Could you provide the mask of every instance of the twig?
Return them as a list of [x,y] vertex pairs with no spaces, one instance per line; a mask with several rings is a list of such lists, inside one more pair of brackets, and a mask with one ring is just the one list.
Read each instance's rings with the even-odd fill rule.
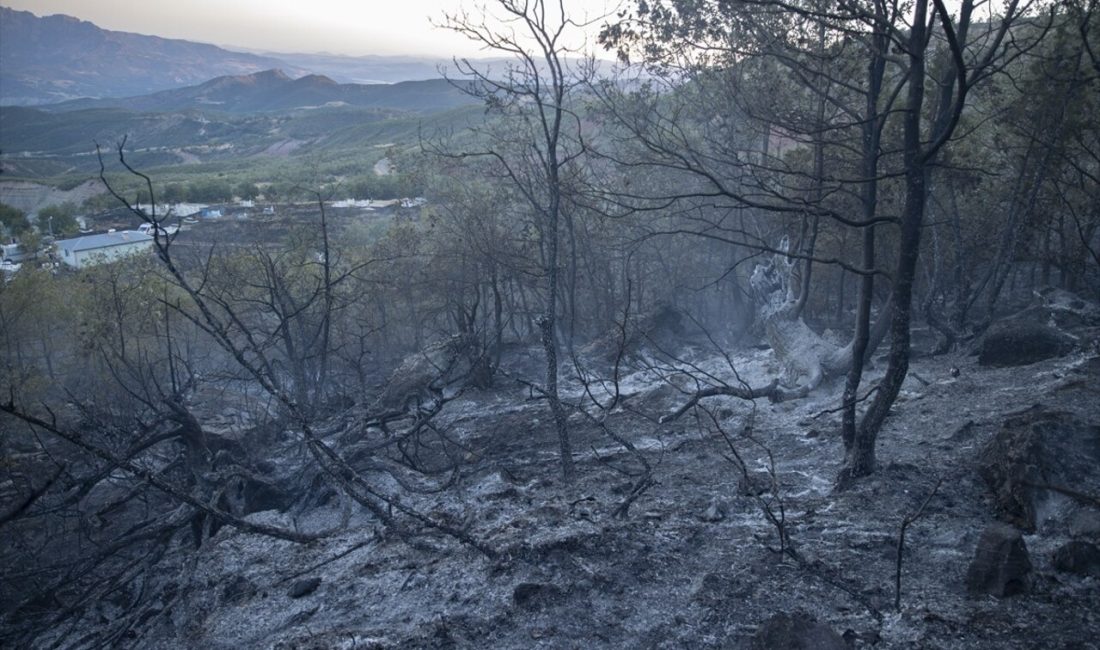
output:
[[[842,406],[835,408],[823,410],[811,416],[811,419],[817,419],[825,415],[836,413],[842,411],[847,406],[842,404]],[[867,391],[867,393],[862,397],[852,402],[852,405],[858,404],[866,400],[876,393],[881,388],[878,384]]]
[[336,561],[374,542],[377,538],[373,536],[371,538],[360,542],[337,554],[332,557],[310,566],[304,569],[283,577],[271,584],[271,589],[298,577],[314,571],[319,568]]
[[921,517],[932,499],[937,493],[944,480],[941,476],[937,481],[932,490],[921,504],[916,512],[906,516],[903,520],[900,529],[897,547],[895,578],[895,596],[894,607],[896,611],[900,611],[902,568],[903,563],[905,539],[907,528]]
[[[788,554],[796,558],[796,553],[787,527],[784,501],[780,493],[778,479],[775,469],[775,460],[770,448],[756,438],[752,433],[756,416],[755,404],[753,410],[749,413],[739,435],[762,449],[768,457],[769,494],[770,500],[760,495],[753,496],[767,521],[775,527],[779,543],[779,549],[770,549],[782,555]],[[731,437],[711,410],[704,407],[700,409],[708,416],[711,424],[725,442],[732,456],[723,456],[740,471],[742,478],[746,485],[752,481],[752,476],[742,454],[738,450]]]

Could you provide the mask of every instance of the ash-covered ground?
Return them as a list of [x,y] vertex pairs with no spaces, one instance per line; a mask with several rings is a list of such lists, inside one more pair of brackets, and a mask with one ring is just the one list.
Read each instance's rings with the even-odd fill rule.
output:
[[[571,416],[579,478],[570,486],[560,480],[556,437],[545,401],[505,377],[493,389],[465,393],[438,416],[468,452],[456,485],[437,493],[406,496],[405,503],[464,529],[499,553],[492,559],[446,535],[389,531],[336,495],[305,511],[255,513],[249,519],[308,531],[325,529],[351,513],[345,531],[303,546],[224,528],[196,551],[184,544],[166,554],[145,596],[155,604],[123,639],[127,646],[151,648],[749,648],[768,619],[784,611],[828,627],[850,648],[1095,648],[1100,642],[1100,579],[1093,567],[1055,568],[1055,553],[1068,542],[1100,543],[1099,510],[1081,499],[1098,493],[1087,477],[1069,492],[1038,492],[1034,530],[1022,532],[1032,568],[1014,596],[968,593],[968,570],[983,530],[1007,515],[979,468],[988,461],[988,446],[1009,420],[1037,412],[1087,432],[1077,460],[1100,453],[1100,361],[1086,345],[1071,354],[1019,367],[985,368],[965,354],[914,359],[909,378],[879,441],[878,473],[840,491],[833,486],[844,456],[836,408],[842,385],[826,384],[806,399],[774,404],[721,397],[703,401],[715,418],[697,410],[661,424],[687,398],[674,385],[648,371],[626,372],[619,387],[628,398],[606,417]],[[768,350],[750,348],[731,360],[743,379],[753,384],[780,371]],[[906,530],[899,609],[894,607],[898,538],[903,520],[920,512]],[[716,375],[732,376],[726,358],[700,353],[694,363]],[[537,350],[511,360],[516,372],[538,366]],[[652,466],[652,484],[635,493],[642,466],[638,453]],[[765,516],[765,507],[779,520],[794,552],[780,553],[780,527]],[[109,622],[121,604],[103,601],[97,614]],[[568,400],[584,398],[575,380],[564,391]],[[734,450],[745,461],[748,477],[737,466]],[[607,431],[632,443],[631,453]]]

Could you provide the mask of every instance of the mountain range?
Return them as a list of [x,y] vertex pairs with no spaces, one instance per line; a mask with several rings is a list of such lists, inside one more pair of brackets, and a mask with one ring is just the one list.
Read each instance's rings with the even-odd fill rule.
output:
[[[403,56],[348,57],[324,54],[278,54],[232,51],[213,45],[101,29],[89,22],[61,15],[43,17],[0,6],[0,176],[27,178],[80,178],[96,170],[95,144],[110,146],[125,138],[131,150],[129,159],[144,168],[157,168],[161,174],[226,173],[232,169],[247,169],[251,174],[280,173],[312,155],[340,174],[372,163],[383,148],[415,146],[422,133],[453,132],[485,119],[479,102],[440,76],[438,59]],[[478,60],[477,64],[496,67],[500,60]]]
[[[341,83],[375,84],[434,79],[444,76],[445,71],[455,69],[451,59],[430,58],[413,56],[377,55],[355,56],[324,54],[255,52],[260,55],[277,59],[286,63],[285,69],[302,69],[330,77]],[[477,59],[479,65],[504,65],[505,59]]]
[[[338,83],[381,84],[439,79],[443,68],[454,67],[448,59],[410,56],[348,56],[328,54],[278,53],[233,51],[215,45],[101,29],[93,23],[64,15],[41,16],[0,6],[0,105],[34,105],[51,104],[81,98],[108,98],[131,97],[200,84],[216,77],[236,77],[273,69],[282,70],[287,76],[296,78],[315,73]],[[478,66],[502,67],[504,59],[477,59]]]
[[279,68],[248,74],[217,77],[201,84],[130,97],[74,100],[40,107],[49,111],[70,111],[100,108],[116,108],[146,112],[204,110],[234,113],[279,112],[298,109],[343,106],[385,109],[414,112],[434,112],[478,102],[446,80],[407,81],[394,84],[341,84],[326,76],[311,74],[294,79]]
[[309,72],[272,57],[229,51],[213,45],[101,29],[92,23],[63,15],[39,17],[29,12],[0,7],[0,104],[35,105],[83,97],[132,96],[199,83],[221,75],[246,74],[279,67],[296,76]]

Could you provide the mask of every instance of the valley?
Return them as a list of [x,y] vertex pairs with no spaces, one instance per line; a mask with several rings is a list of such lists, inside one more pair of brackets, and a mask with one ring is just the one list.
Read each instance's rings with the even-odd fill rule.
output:
[[[0,109],[0,167],[5,182],[18,179],[60,185],[75,185],[98,173],[95,144],[110,148],[126,137],[131,161],[166,181],[210,176],[230,177],[232,182],[285,180],[317,173],[343,176],[370,169],[387,149],[417,150],[420,135],[460,130],[483,119],[483,110],[445,80],[378,87],[365,96],[369,106],[353,106],[339,97],[348,97],[346,87],[322,81],[305,99],[282,95],[281,87],[297,83],[284,77],[260,95],[280,96],[285,108],[259,111],[253,81],[265,75],[214,81],[192,89],[172,92],[173,100],[157,96],[124,100],[96,100],[102,107],[83,107],[92,100],[61,104],[48,109],[10,106]],[[186,96],[199,106],[211,86],[219,88],[222,102],[233,101],[235,108],[225,113],[226,106],[212,103],[206,108],[166,109],[173,104],[187,105]],[[149,111],[109,106],[113,104],[149,107]],[[298,102],[321,102],[313,107]]]

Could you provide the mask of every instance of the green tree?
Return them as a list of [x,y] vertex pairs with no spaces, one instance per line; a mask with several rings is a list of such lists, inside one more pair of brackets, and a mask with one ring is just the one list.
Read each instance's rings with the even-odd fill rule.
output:
[[212,203],[232,200],[233,189],[227,181],[216,179],[203,179],[193,183],[188,187],[187,194],[188,201],[203,203]]
[[98,213],[115,208],[117,203],[116,199],[107,193],[102,193],[90,197],[84,201],[81,205],[82,210],[87,213]]
[[158,199],[166,203],[177,203],[186,199],[187,193],[185,186],[178,184],[170,184],[165,187]]
[[42,246],[42,234],[32,229],[25,232],[20,236],[20,248],[25,255],[35,257]]
[[8,234],[17,236],[30,229],[31,225],[25,214],[20,210],[4,203],[0,203],[0,222]]
[[260,193],[259,189],[255,183],[244,181],[238,184],[234,192],[237,197],[243,200],[252,200],[261,194]]
[[353,198],[359,200],[374,198],[372,194],[374,187],[374,178],[366,176],[360,176],[353,179],[350,179],[346,185],[346,192]]
[[77,206],[70,201],[60,204],[48,206],[39,211],[38,219],[41,229],[51,232],[56,236],[69,236],[79,232],[79,225],[75,217]]

